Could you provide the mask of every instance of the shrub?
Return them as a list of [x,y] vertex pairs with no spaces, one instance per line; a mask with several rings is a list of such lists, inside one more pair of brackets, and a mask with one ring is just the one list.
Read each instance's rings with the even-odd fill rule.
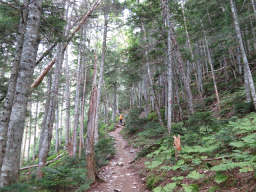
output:
[[150,112],[147,117],[147,120],[152,121],[157,121],[158,119],[157,113],[155,112]]
[[110,123],[112,124],[108,126],[107,129],[108,132],[111,132],[115,130],[115,123]]
[[64,157],[66,158],[56,167],[44,167],[42,171],[43,171],[43,176],[41,179],[34,181],[40,188],[49,190],[50,191],[58,191],[68,189],[82,185],[85,185],[90,183],[86,176],[85,161],[83,160],[79,161],[79,160],[68,157]]
[[235,114],[239,114],[244,115],[254,111],[254,109],[253,102],[248,102],[250,103],[246,102],[238,102],[234,104],[234,108]]
[[156,175],[151,175],[147,177],[146,180],[146,185],[148,189],[152,189],[157,186],[157,184],[161,182],[163,179],[163,177]]
[[133,108],[129,113],[127,117],[126,125],[126,129],[128,133],[128,134],[132,135],[136,133],[144,123],[146,121],[142,119],[139,119],[139,117],[140,113],[144,110],[137,108]]
[[109,159],[110,159],[114,156],[115,152],[114,144],[114,140],[110,137],[104,136],[106,137],[101,137],[96,145],[95,150],[96,151],[95,155],[96,161],[96,165],[99,167],[101,167],[107,164]]
[[202,126],[206,126],[210,127],[216,124],[217,123],[216,119],[212,116],[211,112],[197,112],[195,113],[189,117],[189,119],[185,122],[185,126],[189,128],[191,130],[195,131],[199,131],[199,129],[198,128]]
[[35,188],[31,185],[22,183],[16,183],[18,184],[14,184],[6,187],[0,188],[0,192],[27,192],[36,191],[32,188]]

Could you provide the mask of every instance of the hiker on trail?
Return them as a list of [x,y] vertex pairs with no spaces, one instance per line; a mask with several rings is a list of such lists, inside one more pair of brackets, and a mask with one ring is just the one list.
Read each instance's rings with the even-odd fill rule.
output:
[[123,117],[123,115],[121,113],[119,118],[120,122],[121,126],[122,125]]

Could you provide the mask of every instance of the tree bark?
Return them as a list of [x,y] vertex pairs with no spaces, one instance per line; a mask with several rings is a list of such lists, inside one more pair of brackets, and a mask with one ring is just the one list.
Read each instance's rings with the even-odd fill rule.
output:
[[55,114],[55,152],[58,153],[59,151],[59,109],[58,105],[59,106],[57,102],[57,104]]
[[33,116],[32,109],[32,104],[30,101],[29,106],[29,113],[30,111],[29,116],[29,131],[28,135],[29,133],[28,142],[27,157],[27,161],[31,160],[30,159],[30,149],[31,141],[32,127],[32,121],[33,117],[31,116]]
[[51,97],[52,85],[52,73],[48,74],[47,91],[47,98],[45,106],[44,114],[45,114],[43,119],[40,133],[39,148],[39,152],[38,157],[39,161],[38,165],[39,169],[37,175],[38,173],[38,177],[42,177],[41,167],[45,166],[44,165],[44,162],[46,162],[46,157],[48,156],[43,156],[46,152],[43,153],[43,151],[47,151],[49,146],[48,137],[49,139],[49,133],[48,135],[49,130],[48,127],[50,127],[50,123],[54,120],[49,118],[53,117],[50,114],[50,110],[52,103]]
[[58,50],[56,62],[52,84],[50,97],[47,99],[50,99],[50,103],[48,112],[46,113],[45,114],[46,123],[42,124],[41,131],[42,135],[40,135],[39,156],[38,158],[39,162],[38,173],[38,177],[42,176],[41,170],[45,165],[48,154],[50,147],[52,136],[53,126],[55,119],[55,112],[57,107],[58,99],[58,90],[62,64],[63,64],[64,55],[63,48],[63,44],[59,42],[58,49]]
[[[246,73],[251,95],[254,106],[255,110],[256,108],[256,95],[254,82],[253,80],[251,71],[249,65],[246,53],[245,54],[245,49],[243,43],[241,32],[239,24],[237,12],[235,4],[233,0],[230,0],[231,9],[234,22],[235,29],[238,41],[239,41],[240,50],[242,54],[242,58],[245,66],[244,67],[244,73]],[[245,78],[245,86],[246,84],[246,76]]]
[[95,132],[95,144],[97,144],[99,139],[98,121],[99,109],[101,98],[101,88],[103,83],[104,73],[105,56],[106,48],[106,43],[108,27],[108,14],[106,10],[104,10],[104,30],[103,34],[102,49],[101,63],[100,67],[100,71],[98,85],[97,103],[96,112]]
[[25,159],[26,145],[27,140],[28,130],[29,129],[28,125],[26,125],[28,123],[25,123],[25,128],[24,130],[25,134],[23,138],[23,148],[21,154],[21,158],[20,163],[21,167],[24,163]]
[[116,83],[114,84],[113,97],[112,112],[112,122],[115,122],[116,116],[116,112],[117,104],[116,106],[117,101],[116,103],[117,97],[117,87]]
[[168,33],[167,40],[167,75],[168,89],[168,93],[167,114],[167,125],[168,133],[171,134],[172,116],[172,112],[173,98],[172,100],[173,92],[172,79],[173,75],[172,68],[172,61],[173,63],[171,48],[172,50],[172,45],[171,36],[175,35],[171,32],[173,32],[171,29],[170,18],[169,5],[168,0],[163,0],[164,6],[163,4],[165,15],[164,13],[165,17],[164,20],[166,24],[167,30],[167,35]]
[[70,83],[69,68],[68,51],[68,47],[67,50],[65,57],[65,75],[66,79],[65,96],[65,146],[67,147],[70,141]]
[[[23,46],[25,29],[26,28],[27,14],[27,9],[24,9],[21,15],[23,19],[20,19],[16,41],[16,55],[13,62],[12,63],[11,75],[8,84],[8,90],[5,98],[3,104],[3,108],[1,108],[0,115],[0,176],[1,174],[1,170],[3,159],[5,154],[7,138],[8,128],[8,124],[9,124],[12,107],[16,89],[16,85],[19,68],[19,64],[21,59],[22,50]],[[24,0],[24,3],[27,3],[27,0]]]
[[203,29],[205,43],[207,52],[208,60],[211,70],[212,77],[214,86],[215,93],[217,101],[217,108],[219,112],[220,110],[220,102],[219,95],[217,87],[216,79],[213,66],[213,62],[211,56],[210,50],[208,45],[208,41],[207,39],[205,30]]
[[34,132],[34,137],[33,152],[33,160],[37,159],[36,158],[36,152],[37,138],[36,139],[37,132],[37,128],[38,116],[39,106],[39,102],[37,98],[36,109],[35,119]]
[[[150,67],[149,63],[147,43],[148,42],[147,37],[146,31],[144,25],[142,21],[141,24],[143,35],[144,42],[146,43],[145,54],[146,61],[147,73],[151,89],[152,89],[152,92],[153,100],[157,100],[156,93],[155,93],[153,81]],[[158,104],[158,100],[156,103],[156,110],[158,117],[159,122],[162,127],[165,127],[161,116],[160,109]]]
[[85,114],[84,110],[85,106],[86,92],[86,83],[87,71],[87,67],[85,66],[84,74],[83,79],[83,84],[84,82],[83,89],[81,104],[81,108],[80,123],[80,132],[79,137],[80,135],[79,144],[79,157],[80,159],[82,154],[82,150],[84,147],[84,118]]
[[94,71],[92,89],[90,99],[88,114],[87,130],[86,145],[86,153],[87,171],[88,179],[92,182],[94,182],[96,177],[95,157],[94,144],[94,143],[95,123],[97,102],[97,65],[96,52],[95,54],[95,58]]
[[25,117],[28,99],[32,77],[35,65],[37,52],[38,48],[38,41],[40,20],[41,14],[42,0],[38,0],[30,3],[28,7],[29,12],[28,17],[22,52],[21,55],[20,67],[17,78],[16,91],[16,95],[13,102],[8,129],[8,138],[6,148],[6,152],[3,160],[0,179],[0,187],[6,186],[16,182],[18,178],[18,174],[20,159],[21,142],[23,134],[24,129]]
[[188,78],[185,72],[184,66],[184,62],[180,51],[179,48],[174,32],[174,27],[170,21],[169,20],[170,25],[170,29],[172,32],[171,38],[174,49],[177,56],[177,60],[179,65],[179,69],[181,74],[182,82],[183,80],[185,90],[187,95],[188,104],[190,113],[193,114],[194,112],[193,101],[192,92],[190,87],[190,83]]
[[[81,76],[81,69],[84,64],[82,60],[82,48],[80,44],[79,49],[78,66],[77,70],[76,79],[77,84],[76,85],[75,105],[74,116],[74,120],[73,137],[73,148],[72,152],[73,152],[72,156],[75,157],[76,157],[77,149],[77,132],[79,121],[79,114],[80,108],[79,110],[80,104],[80,94]],[[82,31],[81,40],[83,37],[83,33]],[[81,42],[80,43],[81,45]]]

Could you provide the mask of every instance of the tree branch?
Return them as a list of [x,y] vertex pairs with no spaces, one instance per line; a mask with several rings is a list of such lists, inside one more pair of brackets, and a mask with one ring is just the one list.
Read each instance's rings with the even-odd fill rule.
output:
[[[53,160],[47,161],[45,165],[47,165],[54,162],[62,157],[64,154],[63,153],[59,155],[55,158]],[[36,167],[40,166],[37,164],[34,165],[32,165],[20,168],[20,171],[25,170]]]
[[[72,39],[76,33],[77,32],[79,31],[83,24],[85,24],[85,23],[91,14],[100,4],[102,0],[97,0],[90,9],[81,19],[78,25],[67,39],[67,40],[62,50],[62,52],[66,52],[65,51],[69,43]],[[52,67],[54,64],[56,60],[56,56],[46,67],[41,74],[33,83],[31,86],[31,88],[36,88],[41,82]]]

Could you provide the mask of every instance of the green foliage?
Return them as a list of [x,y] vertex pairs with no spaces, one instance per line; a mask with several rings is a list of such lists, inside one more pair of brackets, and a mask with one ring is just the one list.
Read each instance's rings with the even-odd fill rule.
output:
[[195,179],[195,180],[199,179],[204,178],[204,175],[199,173],[195,170],[191,172],[187,175],[187,178]]
[[163,163],[160,161],[154,161],[150,162],[145,162],[146,167],[149,169],[153,169],[158,167]]
[[173,189],[175,189],[177,184],[175,183],[170,183],[168,184],[163,187],[160,186],[154,189],[153,188],[153,192],[171,192],[175,190]]
[[147,177],[146,180],[146,185],[148,189],[153,189],[157,184],[163,180],[163,177],[155,175],[151,175]]
[[115,123],[111,123],[108,127],[107,125],[107,131],[110,132],[114,131],[115,129]]
[[90,183],[86,176],[85,163],[84,161],[79,162],[78,160],[72,158],[66,157],[62,162],[61,164],[56,167],[44,167],[42,171],[43,171],[43,176],[40,180],[35,180],[35,183],[40,187],[44,189],[46,189],[50,191],[56,191],[60,189],[67,189],[73,186],[87,185]]
[[205,112],[196,112],[192,115],[189,118],[185,123],[185,126],[188,127],[193,130],[198,131],[198,127],[203,126],[212,126],[216,123],[216,119],[212,116],[211,112],[207,112],[209,111]]
[[114,142],[113,138],[112,138],[108,136],[103,136],[102,138],[101,136],[98,142],[95,147],[95,151],[96,165],[99,167],[101,167],[107,164],[109,159],[110,160],[113,157],[115,153]]
[[199,190],[199,189],[198,185],[191,184],[191,185],[186,184],[182,184],[182,186],[185,192],[198,192]]
[[238,102],[234,104],[234,108],[235,114],[237,114],[244,115],[249,113],[255,111],[254,108],[253,102],[249,102],[249,103],[242,101],[240,102]]
[[250,163],[246,162],[235,162],[227,161],[229,162],[222,163],[212,167],[211,170],[214,171],[218,172],[223,171],[231,170],[238,167],[243,168],[241,167],[246,167],[250,165]]
[[144,123],[146,121],[142,119],[139,119],[139,117],[140,113],[144,110],[137,108],[133,108],[129,113],[127,117],[126,125],[126,129],[130,135],[135,134],[140,128]]
[[220,184],[224,182],[228,179],[228,178],[229,177],[224,174],[220,172],[217,172],[214,180],[216,183]]
[[16,183],[18,184],[14,184],[6,187],[0,188],[0,192],[29,192],[34,191],[35,188],[32,185],[24,183]]
[[157,113],[155,112],[150,112],[147,117],[147,120],[152,121],[157,121],[158,119]]

